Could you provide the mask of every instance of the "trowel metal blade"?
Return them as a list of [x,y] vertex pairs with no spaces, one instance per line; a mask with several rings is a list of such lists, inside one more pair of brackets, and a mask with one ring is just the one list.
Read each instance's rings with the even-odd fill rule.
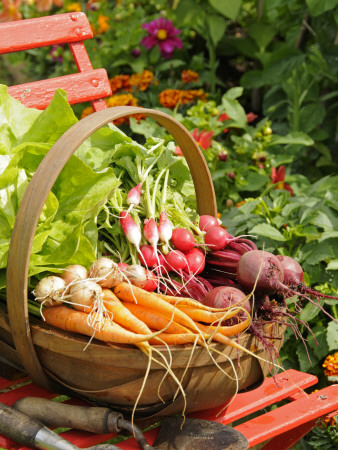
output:
[[241,433],[231,427],[218,423],[206,420],[187,418],[182,427],[183,417],[170,417],[164,419],[158,436],[153,446],[161,450],[221,450],[225,449],[230,450],[247,450],[249,445],[246,437]]

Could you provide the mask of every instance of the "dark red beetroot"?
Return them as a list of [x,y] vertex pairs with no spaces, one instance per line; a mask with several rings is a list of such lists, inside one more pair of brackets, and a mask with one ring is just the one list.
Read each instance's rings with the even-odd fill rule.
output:
[[234,287],[226,286],[219,286],[214,288],[203,298],[202,303],[207,306],[215,308],[224,308],[231,307],[238,304],[251,314],[251,306],[249,301],[244,293],[240,290]]
[[302,268],[300,264],[292,258],[288,256],[281,255],[277,255],[277,257],[280,262],[284,272],[284,278],[283,280],[284,284],[291,288],[299,290],[301,294],[308,294],[314,296],[314,297],[329,298],[338,300],[338,298],[321,293],[312,289],[304,284],[304,273]]
[[282,266],[276,256],[269,252],[258,250],[253,250],[242,255],[239,261],[237,269],[237,279],[241,286],[250,289],[255,288],[258,293],[263,291],[268,294],[280,291],[289,290],[283,283],[284,274]]
[[303,270],[299,263],[292,258],[288,256],[280,255],[275,256],[279,261],[283,269],[284,277],[283,282],[289,286],[296,286],[301,283],[302,285],[304,282],[304,275]]
[[[248,289],[254,289],[258,293],[273,294],[271,293],[281,294],[288,297],[297,296],[307,300],[312,303],[325,313],[329,317],[333,320],[335,320],[323,307],[308,295],[333,298],[312,290],[301,284],[295,287],[287,285],[284,281],[284,272],[281,263],[277,257],[271,253],[259,250],[254,250],[246,253],[240,258],[237,270],[237,280],[242,286]],[[297,303],[297,311],[302,310]]]

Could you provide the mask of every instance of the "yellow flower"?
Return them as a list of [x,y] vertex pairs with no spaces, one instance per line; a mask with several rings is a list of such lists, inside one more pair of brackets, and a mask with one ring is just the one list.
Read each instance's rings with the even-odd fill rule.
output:
[[333,354],[327,356],[322,366],[325,368],[324,374],[327,376],[338,376],[338,351]]
[[77,2],[73,3],[70,4],[66,6],[68,7],[66,7],[67,11],[74,12],[80,12],[82,11],[81,4]]

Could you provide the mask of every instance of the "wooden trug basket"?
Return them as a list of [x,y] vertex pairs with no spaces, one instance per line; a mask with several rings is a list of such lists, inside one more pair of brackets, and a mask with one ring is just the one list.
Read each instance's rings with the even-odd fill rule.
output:
[[[216,215],[216,201],[211,177],[203,155],[189,132],[175,119],[160,111],[136,107],[120,106],[99,111],[81,120],[64,133],[45,156],[28,186],[19,208],[12,235],[9,252],[7,272],[7,311],[2,307],[0,311],[0,355],[14,365],[22,367],[35,383],[54,391],[62,393],[72,392],[94,404],[107,405],[128,415],[132,410],[142,385],[148,362],[147,357],[137,348],[125,345],[108,346],[95,340],[83,351],[88,341],[87,337],[61,331],[29,316],[27,302],[28,269],[33,240],[40,214],[47,197],[56,179],[71,156],[83,141],[102,126],[119,118],[139,113],[145,114],[164,126],[181,148],[190,169],[195,188],[199,214]],[[232,360],[239,377],[238,388],[243,389],[263,379],[271,368],[271,364],[261,363],[258,359],[221,344],[212,344],[222,355],[213,352],[213,356],[224,372],[217,367],[205,348],[196,347],[182,382],[187,402],[187,413],[222,405],[233,396],[236,390],[236,384],[233,367],[228,360]],[[150,373],[138,405],[136,417],[151,418],[180,413],[185,405],[181,392],[172,401],[178,386],[169,375],[161,385],[159,398],[158,388],[165,373],[165,369],[152,362]],[[192,346],[171,346],[172,368],[178,378],[182,377],[191,355]],[[241,344],[263,358],[268,356],[262,347],[251,334],[243,334],[240,338]],[[281,338],[283,331],[270,328],[265,331]],[[274,345],[280,348],[282,340],[277,338]],[[166,347],[159,347],[168,359]]]

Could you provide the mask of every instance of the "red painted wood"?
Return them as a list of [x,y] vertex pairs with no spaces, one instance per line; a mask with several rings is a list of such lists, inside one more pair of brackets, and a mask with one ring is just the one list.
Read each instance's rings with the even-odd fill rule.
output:
[[111,94],[111,89],[105,69],[97,69],[90,72],[85,72],[59,77],[49,79],[10,87],[8,89],[9,94],[18,100],[22,102],[25,106],[40,109],[45,109],[49,104],[56,90],[60,88],[67,92],[67,99],[70,104],[80,103],[105,97]]
[[327,414],[338,408],[338,385],[333,385],[313,393],[306,398],[301,398],[296,401],[280,407],[270,412],[234,427],[246,436],[251,447],[267,440]]
[[77,42],[75,43],[70,43],[69,46],[76,64],[79,72],[84,72],[93,70],[93,68],[85,47],[84,43],[82,42]]
[[13,380],[8,380],[2,377],[0,377],[0,396],[2,391],[10,387],[14,387],[13,388],[20,383],[27,381],[29,381],[29,379],[28,377],[24,377],[19,379]]
[[272,439],[266,444],[260,450],[287,450],[291,448],[303,437],[311,431],[314,427],[316,425],[317,419],[313,420],[288,431],[279,435]]
[[54,398],[58,396],[58,394],[49,391],[33,383],[28,383],[30,384],[25,385],[14,390],[7,391],[9,392],[0,393],[0,402],[7,405],[11,406],[15,401],[21,398],[30,396],[31,397],[38,397],[50,399]]
[[11,22],[2,23],[0,29],[0,54],[24,50],[57,44],[81,41],[94,37],[85,13],[79,12],[61,14]]
[[246,416],[267,406],[289,397],[289,396],[317,383],[318,379],[314,376],[291,369],[283,373],[276,375],[275,380],[272,378],[266,378],[261,386],[251,391],[238,394],[228,407],[220,414],[219,413],[224,407],[219,407],[193,414],[190,416],[222,423],[227,424]]

